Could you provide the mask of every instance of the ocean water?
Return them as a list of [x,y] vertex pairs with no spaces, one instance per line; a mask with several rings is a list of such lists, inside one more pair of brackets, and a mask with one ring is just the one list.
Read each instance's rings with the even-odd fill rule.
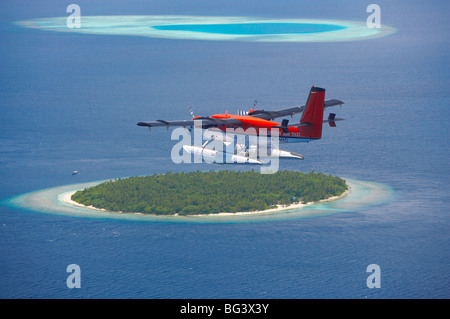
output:
[[[279,168],[321,172],[388,185],[396,192],[389,202],[330,216],[251,223],[180,223],[84,218],[41,213],[0,205],[0,298],[430,298],[450,297],[449,178],[449,56],[447,2],[437,1],[432,5],[418,1],[405,3],[377,2],[381,9],[381,22],[399,30],[388,37],[351,42],[327,43],[264,43],[182,40],[62,33],[22,28],[11,22],[27,19],[69,15],[59,1],[2,2],[0,18],[0,199],[6,199],[28,192],[64,185],[171,171],[222,169],[249,169],[245,166],[227,166],[202,164],[178,165],[171,162],[170,151],[174,143],[165,129],[148,131],[135,125],[139,121],[158,119],[189,119],[189,104],[197,116],[251,109],[256,99],[261,109],[276,109],[304,104],[311,84],[327,88],[326,97],[344,100],[344,107],[331,110],[347,120],[339,122],[336,128],[325,127],[322,140],[306,144],[289,145],[284,148],[306,155],[304,161],[282,161]],[[355,1],[302,3],[295,1],[268,1],[224,2],[210,1],[152,1],[144,5],[138,1],[116,2],[107,6],[99,1],[78,1],[84,15],[170,14],[336,19],[365,21],[367,3]],[[81,288],[69,289],[66,284],[69,264],[78,264],[81,270]],[[369,289],[366,283],[370,263],[380,265],[381,287]]]

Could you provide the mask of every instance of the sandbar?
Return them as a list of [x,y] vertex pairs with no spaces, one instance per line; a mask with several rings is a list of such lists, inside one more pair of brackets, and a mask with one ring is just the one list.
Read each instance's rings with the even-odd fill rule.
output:
[[[235,16],[200,16],[178,15],[110,15],[106,16],[82,16],[80,28],[68,28],[67,23],[67,17],[56,17],[32,19],[14,22],[21,27],[39,29],[49,31],[104,35],[137,36],[156,38],[180,39],[189,40],[265,42],[331,42],[364,40],[387,36],[396,32],[395,28],[383,25],[379,28],[368,28],[366,21],[356,21],[321,19],[301,19],[245,17]],[[237,24],[250,25],[255,24],[259,26],[268,25],[284,25],[288,24],[311,25],[334,27],[333,31],[300,33],[260,33],[253,34],[221,32],[208,32],[211,25],[221,25],[224,29]],[[176,30],[181,25],[190,26],[194,25],[206,27],[200,33],[192,30]]]

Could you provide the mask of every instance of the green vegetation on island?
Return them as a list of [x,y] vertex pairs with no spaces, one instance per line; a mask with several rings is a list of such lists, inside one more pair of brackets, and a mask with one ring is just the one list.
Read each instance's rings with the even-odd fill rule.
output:
[[339,177],[312,172],[306,173],[291,171],[279,171],[273,174],[263,174],[253,171],[233,171],[223,170],[219,171],[155,174],[147,176],[124,178],[106,182],[77,192],[72,196],[72,200],[85,205],[117,212],[129,212],[160,215],[189,215],[246,212],[264,210],[274,208],[278,205],[289,205],[295,203],[303,203],[314,202],[343,194],[348,189],[345,181]]

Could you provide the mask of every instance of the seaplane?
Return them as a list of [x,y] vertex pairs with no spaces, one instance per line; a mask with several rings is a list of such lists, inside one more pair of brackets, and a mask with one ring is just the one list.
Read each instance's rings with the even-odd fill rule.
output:
[[[262,164],[260,156],[304,159],[303,155],[295,152],[282,150],[278,148],[279,143],[293,143],[314,141],[322,138],[323,123],[327,123],[332,127],[336,127],[336,121],[344,120],[336,117],[336,113],[329,113],[328,117],[324,120],[324,112],[326,108],[344,104],[341,100],[333,99],[325,100],[325,88],[312,86],[307,99],[305,105],[272,111],[261,110],[254,108],[248,111],[239,111],[237,115],[229,114],[227,110],[226,114],[216,114],[209,116],[194,116],[192,108],[188,108],[193,118],[189,120],[178,120],[172,121],[160,120],[136,123],[140,126],[147,127],[150,131],[152,127],[183,127],[189,130],[195,128],[209,131],[210,139],[201,145],[184,145],[182,149],[193,155],[214,158],[220,153],[226,153],[221,150],[207,147],[219,141],[224,143],[226,147],[233,143],[235,147],[232,151],[232,162],[258,164]],[[268,137],[265,144],[267,148],[265,152],[259,152],[260,144],[252,144],[248,142],[236,143],[235,134],[256,137]],[[290,123],[285,117],[292,117],[301,113],[300,121]],[[279,118],[285,118],[278,122],[274,120]],[[232,132],[234,137],[229,134],[222,134]]]

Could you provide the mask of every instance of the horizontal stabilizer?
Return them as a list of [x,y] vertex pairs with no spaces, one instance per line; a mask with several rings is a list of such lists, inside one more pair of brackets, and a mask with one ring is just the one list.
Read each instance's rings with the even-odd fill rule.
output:
[[341,118],[335,118],[336,114],[332,113],[330,113],[328,117],[328,119],[323,121],[325,123],[329,123],[330,127],[336,127],[335,121],[341,121],[345,119]]

